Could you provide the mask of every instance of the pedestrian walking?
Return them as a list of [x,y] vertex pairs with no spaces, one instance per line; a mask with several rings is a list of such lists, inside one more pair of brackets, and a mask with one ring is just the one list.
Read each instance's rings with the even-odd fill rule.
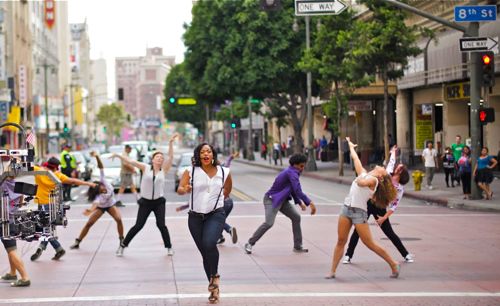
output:
[[489,155],[489,150],[487,147],[483,147],[479,156],[473,172],[474,172],[475,181],[480,189],[485,192],[485,197],[487,200],[491,200],[493,196],[493,192],[490,187],[493,180],[493,174],[492,170],[497,166],[497,160],[493,156]]
[[[71,145],[68,143],[66,143],[63,148],[63,150],[61,153],[60,160],[61,172],[68,177],[76,178],[76,171],[77,165],[76,158],[70,153],[71,149]],[[71,193],[72,185],[68,184],[63,184],[63,201],[75,201],[71,197]]]
[[79,237],[75,239],[75,243],[69,247],[72,249],[78,249],[82,241],[86,236],[91,227],[98,221],[105,212],[109,213],[116,222],[120,245],[123,239],[124,230],[120,212],[116,207],[117,202],[114,197],[114,187],[106,181],[103,164],[99,156],[96,152],[91,152],[90,155],[96,159],[97,165],[100,170],[100,180],[95,182],[95,187],[90,187],[87,192],[88,199],[92,204],[91,208],[85,209],[84,215],[89,216],[89,219],[81,231]]
[[437,152],[433,147],[433,143],[430,141],[427,142],[427,147],[423,150],[422,155],[422,159],[424,163],[425,169],[425,174],[427,182],[427,188],[432,190],[433,189],[432,182],[435,171],[439,169],[439,166],[437,160]]
[[462,184],[462,188],[464,196],[463,200],[464,199],[470,199],[471,195],[471,177],[472,173],[471,158],[471,151],[468,146],[464,146],[462,152],[462,156],[458,159],[459,174]]
[[265,193],[263,201],[265,213],[265,222],[260,225],[245,245],[245,250],[247,254],[251,254],[253,247],[256,243],[274,224],[278,212],[281,212],[291,220],[294,245],[293,251],[297,253],[305,253],[309,250],[303,247],[302,241],[301,218],[299,213],[289,201],[290,196],[294,201],[304,211],[308,205],[313,216],[316,212],[316,208],[313,202],[303,193],[299,179],[300,175],[304,169],[307,159],[306,155],[300,154],[293,154],[289,160],[290,166],[282,171],[278,175],[275,179],[273,184],[269,190]]
[[[459,168],[458,161],[462,156],[462,152],[465,146],[465,144],[461,142],[461,135],[457,134],[455,140],[455,144],[454,142],[451,146],[451,150],[454,156],[455,160],[455,169],[457,172]],[[455,176],[455,181],[457,181],[457,184],[460,185],[460,180],[461,180],[459,175]]]
[[[138,195],[137,192],[136,187],[133,181],[133,177],[135,174],[135,168],[127,162],[121,161],[120,178],[120,186],[117,197],[118,201],[116,202],[115,206],[119,207],[123,207],[124,205],[121,200],[123,196],[125,189],[129,187],[134,196],[135,199],[138,199]],[[130,158],[130,154],[133,148],[129,145],[125,145],[123,155],[128,158]]]
[[[38,200],[38,210],[49,211],[49,196],[52,190],[56,189],[56,185],[47,175],[35,175],[35,184],[38,185],[36,196]],[[43,167],[34,166],[34,171],[50,171],[60,180],[62,184],[71,186],[72,185],[83,185],[91,187],[95,187],[94,183],[81,180],[75,178],[71,178],[62,173],[58,170],[60,162],[57,158],[53,157],[41,166]],[[56,253],[52,260],[58,260],[66,253],[59,242],[56,237],[51,237],[47,240],[43,240],[30,259],[34,261],[38,259],[46,248],[49,242],[55,250]]]
[[[409,182],[409,174],[407,168],[404,164],[398,164],[396,167],[396,155],[398,150],[397,145],[392,147],[389,162],[386,168],[387,173],[391,175],[392,184],[396,188],[397,192],[396,199],[389,204],[389,210],[375,206],[372,200],[368,200],[367,205],[367,220],[372,214],[384,233],[398,250],[406,262],[410,263],[414,262],[414,255],[409,253],[398,236],[394,231],[390,222],[389,218],[396,210],[404,194],[404,186]],[[348,248],[344,257],[343,263],[347,264],[351,263],[352,256],[359,240],[359,236],[355,228],[354,231],[350,238]]]
[[367,247],[385,260],[390,265],[392,278],[398,278],[400,271],[400,264],[392,259],[385,249],[380,246],[373,239],[367,221],[367,200],[372,199],[375,205],[380,208],[385,208],[396,198],[397,192],[393,184],[390,176],[383,167],[376,166],[372,171],[368,172],[364,169],[358,156],[355,150],[356,145],[351,142],[349,137],[345,137],[349,146],[351,157],[358,177],[353,181],[348,195],[346,198],[338,220],[338,237],[332,260],[332,265],[329,273],[325,278],[335,278],[338,265],[343,255],[350,229],[353,224],[362,241]]
[[122,242],[116,252],[116,256],[123,256],[124,249],[129,245],[132,240],[144,226],[151,212],[155,213],[156,224],[161,234],[168,256],[173,256],[174,254],[168,229],[165,223],[165,206],[166,200],[164,196],[164,191],[165,177],[172,166],[174,153],[173,144],[174,140],[179,136],[176,132],[169,141],[168,159],[165,159],[163,153],[159,151],[154,152],[151,159],[152,161],[151,165],[136,161],[122,155],[114,153],[111,158],[116,157],[143,171],[143,177],[141,183],[140,198],[138,201],[139,206],[135,225],[130,229]]
[[[23,262],[17,251],[17,245],[16,238],[1,238],[2,244],[3,244],[8,256],[10,270],[0,277],[3,281],[13,281],[9,284],[13,287],[27,287],[31,285],[31,282]],[[7,177],[1,185],[1,189],[2,195],[6,194],[9,202],[8,211],[9,223],[13,226],[13,215],[23,201],[23,195],[14,192],[15,181],[13,177]],[[0,227],[0,237],[3,237],[2,227]],[[16,275],[19,271],[20,278]],[[12,228],[10,234],[17,234],[12,232]]]
[[195,243],[202,256],[204,268],[206,276],[209,281],[208,290],[210,293],[209,302],[213,304],[219,302],[220,288],[220,276],[218,272],[219,254],[217,246],[217,242],[221,235],[226,217],[223,199],[229,197],[232,187],[232,180],[229,168],[220,166],[217,161],[217,155],[212,146],[206,143],[202,143],[195,148],[193,159],[193,166],[189,169],[185,171],[180,181],[177,193],[181,195],[192,193],[189,201],[190,207],[188,222],[189,229]]
[[453,153],[450,147],[446,147],[444,153],[441,158],[443,163],[443,167],[445,174],[445,178],[446,186],[449,187],[449,181],[451,178],[451,186],[455,188],[454,183],[456,175],[455,174],[455,167],[456,161]]

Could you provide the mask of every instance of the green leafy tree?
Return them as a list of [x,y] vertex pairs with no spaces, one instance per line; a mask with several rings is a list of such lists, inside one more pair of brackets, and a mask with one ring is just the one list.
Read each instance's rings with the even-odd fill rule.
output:
[[348,99],[356,88],[368,85],[370,80],[365,74],[364,66],[357,55],[364,46],[362,37],[365,35],[363,31],[361,22],[354,19],[354,11],[348,10],[338,15],[323,17],[321,20],[321,25],[310,51],[305,53],[299,65],[303,70],[310,70],[315,73],[317,79],[320,85],[328,94],[330,98],[328,103],[323,105],[323,109],[332,122],[330,127],[333,132],[338,138],[339,173],[340,177],[344,175],[343,167],[342,140],[340,128],[342,119],[347,115],[347,103]]
[[108,145],[113,139],[113,137],[119,137],[120,133],[126,122],[127,114],[124,109],[123,105],[115,102],[111,104],[101,106],[98,111],[97,116],[98,121],[106,127],[106,144]]
[[200,130],[202,129],[205,116],[205,111],[202,105],[202,102],[199,98],[196,105],[180,105],[176,103],[172,104],[168,101],[169,97],[192,97],[196,96],[193,94],[189,85],[189,80],[186,74],[185,63],[182,63],[173,67],[167,76],[164,89],[164,95],[167,101],[163,101],[163,108],[165,116],[168,120],[176,122],[187,122],[192,124]]
[[361,3],[365,4],[373,13],[372,18],[364,23],[366,28],[367,37],[366,44],[366,48],[359,53],[364,58],[368,68],[372,67],[372,72],[380,76],[383,82],[384,86],[383,123],[384,131],[383,130],[384,142],[385,160],[387,161],[389,157],[388,126],[388,101],[389,97],[388,88],[388,82],[399,78],[404,75],[404,70],[408,65],[408,58],[419,54],[421,50],[416,44],[416,33],[417,28],[415,26],[409,27],[405,24],[405,19],[407,15],[404,11],[389,5],[379,0],[362,0]]

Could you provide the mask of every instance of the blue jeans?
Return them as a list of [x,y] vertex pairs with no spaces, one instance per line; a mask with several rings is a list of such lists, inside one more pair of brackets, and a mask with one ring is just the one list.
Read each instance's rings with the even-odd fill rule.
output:
[[[47,240],[49,241],[42,241],[38,247],[45,251],[49,242],[55,250],[58,251],[62,250],[63,249],[61,245],[58,241],[56,237],[51,237]],[[50,210],[49,209],[49,204],[38,205],[39,210],[46,211]]]
[[188,227],[197,247],[202,255],[204,268],[208,281],[213,276],[218,275],[218,270],[219,254],[217,246],[217,241],[221,235],[226,216],[223,208],[219,208],[207,214],[202,214],[191,211],[189,212],[188,223]]

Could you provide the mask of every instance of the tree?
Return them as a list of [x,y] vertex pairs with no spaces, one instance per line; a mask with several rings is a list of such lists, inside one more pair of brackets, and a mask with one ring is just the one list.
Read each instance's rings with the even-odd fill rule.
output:
[[179,105],[177,102],[172,104],[167,100],[171,97],[193,97],[195,96],[189,86],[189,80],[186,74],[185,67],[185,63],[182,63],[173,67],[167,76],[164,89],[164,96],[166,97],[167,101],[163,101],[163,108],[165,116],[168,120],[178,122],[187,122],[192,124],[200,130],[202,129],[205,116],[205,111],[202,105],[203,102],[197,98],[198,104],[194,105]]
[[366,31],[369,35],[366,41],[366,48],[359,53],[364,57],[368,67],[372,68],[372,72],[378,74],[382,79],[384,86],[383,120],[384,132],[383,130],[385,159],[387,161],[389,157],[388,126],[388,101],[389,97],[388,88],[388,81],[395,80],[404,75],[404,70],[408,65],[408,58],[419,54],[421,50],[416,44],[416,26],[409,27],[404,23],[407,15],[403,10],[391,6],[378,0],[362,0],[361,3],[365,4],[373,13],[372,19],[364,23],[366,27]]
[[215,0],[212,1],[199,1],[194,5],[192,23],[185,28],[184,41],[187,48],[185,60],[190,82],[195,93],[214,103],[228,97],[241,97],[245,101],[250,97],[269,97],[282,102],[282,106],[287,110],[293,127],[296,141],[295,151],[302,150],[303,142],[301,133],[305,122],[306,82],[305,74],[296,66],[302,55],[304,42],[304,32],[293,33],[292,27],[294,16],[293,10],[294,4],[293,0],[282,0],[283,9],[275,12],[265,12],[260,10],[258,1],[248,0],[237,0],[233,1]]
[[358,21],[354,19],[354,12],[350,9],[338,15],[328,16],[321,19],[321,25],[310,51],[305,53],[299,65],[305,71],[310,70],[315,73],[321,87],[328,92],[330,99],[328,103],[324,104],[323,109],[332,122],[331,127],[333,132],[338,138],[339,176],[344,176],[343,167],[342,141],[340,128],[342,119],[347,113],[347,103],[349,96],[351,96],[355,88],[365,86],[369,84],[370,78],[365,76],[364,65],[357,55],[360,49],[364,48],[362,36],[365,35],[362,30],[362,24]]
[[98,121],[106,127],[106,145],[113,141],[113,136],[119,137],[122,129],[125,125],[127,114],[124,110],[123,105],[115,102],[111,104],[100,106],[97,116]]

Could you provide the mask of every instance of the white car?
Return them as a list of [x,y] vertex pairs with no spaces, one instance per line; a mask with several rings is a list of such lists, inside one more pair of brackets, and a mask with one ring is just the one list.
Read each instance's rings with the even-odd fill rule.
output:
[[[110,183],[114,188],[116,190],[118,190],[120,186],[120,178],[121,164],[121,160],[118,158],[111,159],[112,153],[106,153],[99,156],[103,164],[104,168],[104,172],[106,181]],[[97,163],[94,157],[92,161],[94,166],[94,170],[92,172],[92,181],[100,181],[100,171],[97,167]],[[133,181],[138,191],[139,191],[140,187],[140,172],[136,167],[136,172],[133,176]]]
[[192,158],[194,154],[191,152],[187,152],[189,153],[182,153],[176,165],[176,170],[174,175],[175,185],[174,189],[176,192],[181,178],[186,169],[187,169],[192,166]]

